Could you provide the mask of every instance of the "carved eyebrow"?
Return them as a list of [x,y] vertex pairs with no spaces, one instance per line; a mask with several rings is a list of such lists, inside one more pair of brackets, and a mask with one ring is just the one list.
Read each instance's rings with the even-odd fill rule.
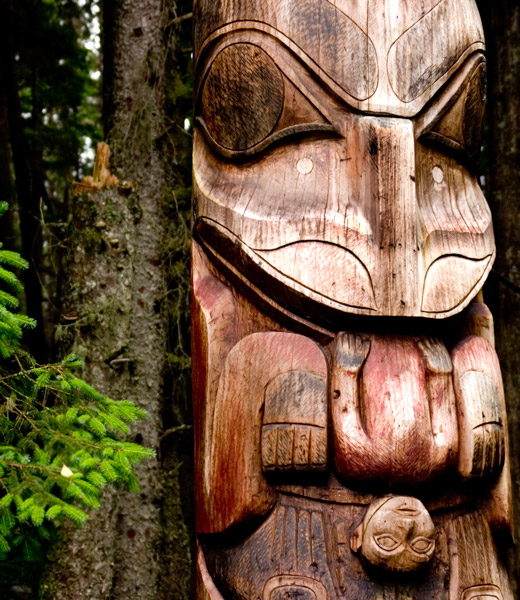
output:
[[196,5],[199,11],[203,10],[205,23],[199,25],[199,29],[196,33],[198,48],[205,38],[218,28],[239,21],[254,21],[271,26],[294,42],[316,65],[350,96],[359,101],[365,100],[374,94],[378,84],[378,69],[376,52],[372,42],[364,31],[351,19],[327,0],[282,0],[277,4],[276,11],[265,7],[266,3],[236,0],[199,0]]
[[[473,45],[475,50],[484,48],[484,38],[478,10],[473,0],[443,0],[399,37],[390,48],[388,56],[388,73],[390,83],[395,94],[401,101],[408,103],[418,98],[453,68]],[[418,53],[417,48],[422,49]]]
[[421,113],[416,120],[415,134],[417,139],[421,137],[437,124],[456,102],[467,86],[481,68],[485,68],[486,62],[485,55],[481,52],[477,52],[472,55],[452,73],[447,83],[436,92],[431,101]]

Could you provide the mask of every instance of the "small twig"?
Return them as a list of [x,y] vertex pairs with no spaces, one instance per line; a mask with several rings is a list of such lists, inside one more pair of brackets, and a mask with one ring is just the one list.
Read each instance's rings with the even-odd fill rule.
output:
[[192,430],[193,426],[184,424],[182,425],[170,428],[164,431],[162,435],[161,434],[161,439],[163,439],[170,435],[180,432],[188,430]]
[[43,472],[48,472],[52,474],[59,473],[59,469],[51,467],[44,465],[22,464],[17,462],[5,460],[5,464],[11,467],[16,468],[26,469],[33,470],[37,470]]
[[193,14],[194,13],[190,12],[175,18],[168,22],[167,26],[179,24],[184,21],[192,18]]

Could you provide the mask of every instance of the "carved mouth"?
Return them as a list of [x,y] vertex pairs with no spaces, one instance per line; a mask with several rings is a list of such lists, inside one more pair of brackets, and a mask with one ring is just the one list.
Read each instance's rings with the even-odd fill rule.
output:
[[299,296],[343,312],[348,312],[347,307],[374,313],[377,309],[373,288],[369,272],[360,259],[348,250],[332,243],[312,240],[296,242],[271,250],[255,250],[246,244],[230,230],[213,220],[206,218],[198,218],[195,229],[202,239],[233,265],[242,265],[239,270],[246,267],[255,272],[259,283],[263,283],[264,289],[269,289],[269,295],[284,305],[287,301],[286,294],[295,293]]
[[429,313],[452,310],[463,303],[479,283],[484,280],[492,266],[494,253],[480,259],[474,259],[459,255],[451,255],[441,256],[430,265],[427,271],[424,283],[422,306],[422,311]]
[[[452,254],[440,256],[429,265],[422,281],[408,282],[405,272],[397,274],[392,286],[374,288],[372,276],[380,271],[383,265],[368,264],[350,250],[332,242],[309,239],[267,249],[251,247],[233,232],[213,219],[203,217],[196,220],[195,231],[208,249],[212,249],[216,259],[225,261],[235,269],[241,281],[267,294],[270,299],[306,318],[311,305],[320,304],[324,309],[339,313],[404,317],[427,316],[431,318],[446,318],[461,311],[474,296],[485,279],[493,263],[494,253],[478,258]],[[338,315],[327,317],[324,312],[323,319],[336,319]]]

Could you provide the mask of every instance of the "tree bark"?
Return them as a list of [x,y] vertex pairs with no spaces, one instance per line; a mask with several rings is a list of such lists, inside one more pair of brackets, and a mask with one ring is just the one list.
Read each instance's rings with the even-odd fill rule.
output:
[[[508,409],[513,489],[516,519],[515,533],[517,542],[520,538],[520,271],[520,236],[518,226],[520,222],[520,172],[519,168],[520,106],[520,7],[515,0],[499,0],[495,2],[479,2],[484,24],[487,30],[489,85],[488,111],[489,121],[489,138],[485,156],[487,160],[486,185],[488,198],[492,209],[497,243],[497,257],[492,275],[485,294],[495,315],[497,350],[501,361]],[[517,596],[520,589],[520,545],[509,553],[510,576]]]
[[[81,531],[68,530],[62,544],[54,550],[40,594],[44,600],[102,599],[181,600],[191,596],[191,542],[187,532],[189,487],[184,482],[182,464],[191,453],[190,440],[182,435],[191,429],[182,422],[184,411],[169,394],[171,379],[168,366],[169,317],[167,313],[168,277],[167,238],[171,228],[164,207],[175,183],[171,157],[164,152],[165,122],[166,48],[163,25],[167,17],[161,0],[114,0],[104,30],[104,41],[111,49],[105,58],[114,60],[106,70],[113,79],[105,88],[111,90],[108,135],[112,153],[112,171],[119,179],[119,185],[80,194],[73,204],[69,243],[68,290],[60,334],[63,344],[86,356],[85,379],[113,397],[127,397],[147,410],[150,418],[135,427],[134,439],[156,450],[157,458],[139,466],[140,495],[108,491],[102,506]],[[174,427],[165,434],[165,423],[170,427],[175,412]]]

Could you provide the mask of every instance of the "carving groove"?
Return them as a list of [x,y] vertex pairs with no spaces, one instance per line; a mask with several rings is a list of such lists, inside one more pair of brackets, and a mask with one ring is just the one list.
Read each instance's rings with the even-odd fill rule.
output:
[[[404,33],[393,44],[388,55],[388,71],[394,93],[404,102],[411,102],[422,94],[453,67],[464,53],[473,45],[477,50],[484,42],[483,34],[476,6],[471,3],[465,3],[461,8],[459,0],[443,0],[426,15]],[[445,45],[438,45],[434,42],[440,38],[446,41]],[[467,18],[466,27],[461,27],[462,18]],[[414,52],[412,48],[423,48],[423,52]]]
[[[345,91],[355,99],[363,100],[371,96],[377,87],[378,77],[377,57],[372,43],[359,26],[334,6],[326,0],[280,0],[276,6],[246,2],[236,4],[233,18],[226,22],[256,21],[270,25],[285,35],[294,42]],[[223,1],[216,1],[211,4],[205,4],[204,16],[195,21],[195,37],[198,48],[208,35],[226,23],[219,12],[223,7]]]

